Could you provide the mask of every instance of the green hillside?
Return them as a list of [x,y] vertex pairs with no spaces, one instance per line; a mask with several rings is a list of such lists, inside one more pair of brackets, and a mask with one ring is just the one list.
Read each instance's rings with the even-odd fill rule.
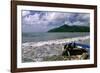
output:
[[72,26],[65,25],[61,26],[60,27],[54,28],[48,31],[49,32],[90,32],[90,28],[87,26],[74,26],[76,25]]

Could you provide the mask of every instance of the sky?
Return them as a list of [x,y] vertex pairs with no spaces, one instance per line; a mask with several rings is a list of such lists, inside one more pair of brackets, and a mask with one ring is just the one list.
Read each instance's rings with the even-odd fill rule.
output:
[[27,10],[22,10],[21,14],[22,18],[22,32],[46,32],[51,29],[54,28],[59,27],[65,24],[65,25],[74,26],[72,25],[81,26],[89,26],[90,24],[90,14],[88,13],[82,13],[68,12],[60,12],[46,11],[41,11]]

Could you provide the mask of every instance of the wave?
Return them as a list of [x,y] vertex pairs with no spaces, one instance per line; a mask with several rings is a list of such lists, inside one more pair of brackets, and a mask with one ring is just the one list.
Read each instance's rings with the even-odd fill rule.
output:
[[42,46],[46,44],[50,44],[48,45],[53,44],[61,44],[66,43],[79,41],[83,41],[90,38],[90,36],[84,36],[82,37],[76,37],[72,38],[60,39],[52,40],[46,41],[34,42],[27,42],[22,44],[22,46]]

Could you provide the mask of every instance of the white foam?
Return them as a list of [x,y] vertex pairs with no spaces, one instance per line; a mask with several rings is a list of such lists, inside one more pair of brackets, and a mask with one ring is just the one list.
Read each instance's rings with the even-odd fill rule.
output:
[[31,42],[23,43],[22,46],[42,46],[46,44],[50,44],[48,45],[52,44],[56,44],[69,43],[70,42],[82,40],[82,41],[90,38],[90,36],[86,36],[82,37],[76,37],[72,38],[60,39],[53,40],[45,41],[35,42]]

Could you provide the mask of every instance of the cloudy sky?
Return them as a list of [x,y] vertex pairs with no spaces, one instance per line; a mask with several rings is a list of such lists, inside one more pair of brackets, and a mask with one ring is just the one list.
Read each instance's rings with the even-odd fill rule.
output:
[[90,22],[90,14],[86,13],[77,13],[73,12],[75,13],[69,12],[53,12],[41,11],[27,10],[22,10],[22,31],[25,32],[45,32],[53,28],[61,26],[65,24],[67,25],[74,26],[72,25],[83,26],[89,26]]

